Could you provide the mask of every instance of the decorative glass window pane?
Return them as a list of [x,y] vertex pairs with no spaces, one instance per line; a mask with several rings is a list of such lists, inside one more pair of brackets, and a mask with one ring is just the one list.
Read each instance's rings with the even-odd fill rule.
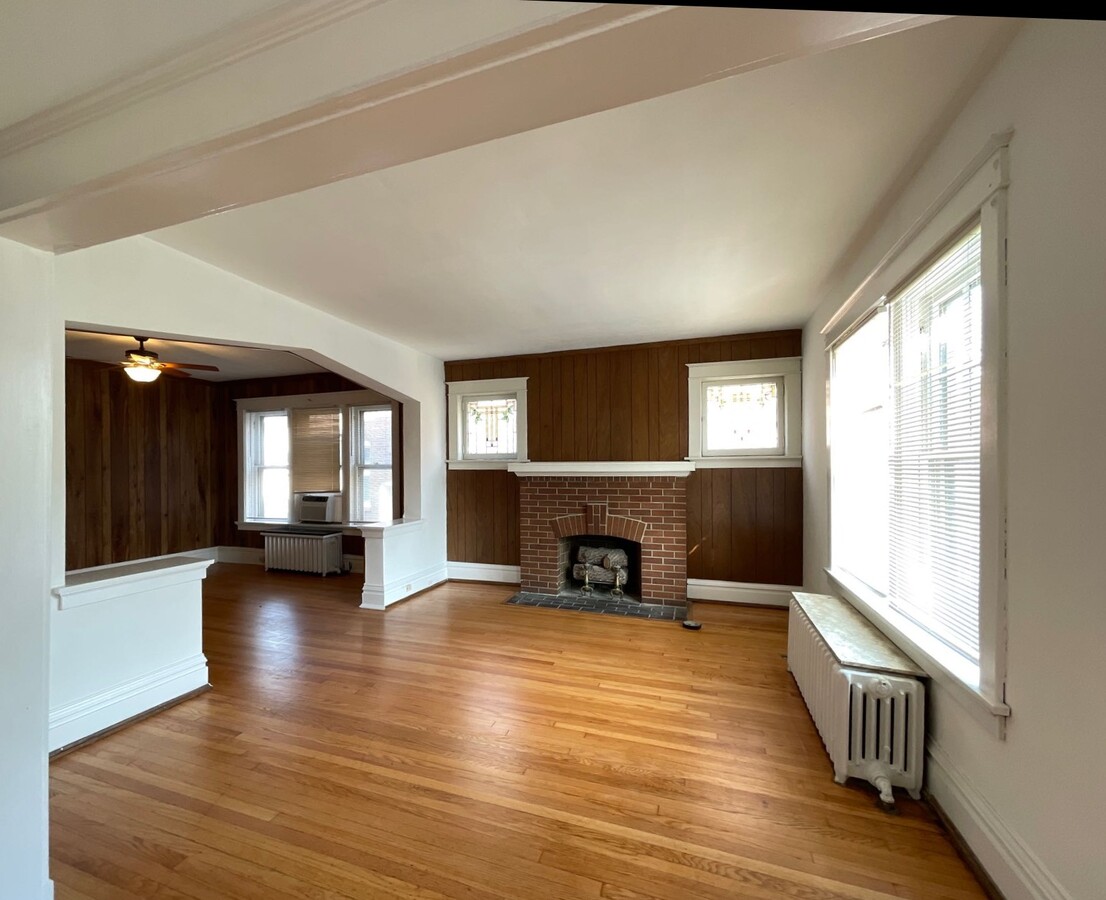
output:
[[517,452],[517,430],[516,399],[512,397],[487,397],[483,398],[466,399],[463,404],[464,413],[465,457],[514,456]]
[[781,421],[782,379],[750,380],[704,384],[705,453],[782,452]]

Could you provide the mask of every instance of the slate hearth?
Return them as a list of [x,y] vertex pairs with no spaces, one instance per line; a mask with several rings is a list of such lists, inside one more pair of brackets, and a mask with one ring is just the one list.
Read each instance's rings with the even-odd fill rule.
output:
[[524,606],[573,610],[609,615],[670,621],[683,621],[686,616],[686,608],[682,606],[643,603],[633,600],[615,598],[600,590],[587,594],[574,590],[566,590],[554,595],[524,591],[508,599],[506,603]]

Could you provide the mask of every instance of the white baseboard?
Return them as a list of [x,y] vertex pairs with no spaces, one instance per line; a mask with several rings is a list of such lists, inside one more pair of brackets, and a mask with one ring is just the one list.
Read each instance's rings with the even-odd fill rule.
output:
[[931,740],[927,745],[927,764],[926,781],[927,791],[939,805],[1007,900],[1073,900],[1072,895],[1064,889],[1019,835],[1009,828],[982,794],[956,767],[941,747]]
[[448,573],[447,566],[443,564],[429,567],[418,572],[402,576],[383,585],[371,585],[366,583],[362,591],[361,608],[366,609],[384,610],[389,606],[423,590],[446,581]]
[[707,600],[740,604],[788,607],[792,591],[801,591],[802,587],[767,584],[748,583],[689,578],[687,584],[687,596],[689,600]]
[[51,710],[49,717],[49,748],[51,752],[102,731],[208,684],[208,670],[206,657],[200,653],[192,657],[161,668],[70,704]]
[[451,561],[447,563],[449,579],[463,581],[481,581],[512,584],[520,583],[522,569],[518,566]]

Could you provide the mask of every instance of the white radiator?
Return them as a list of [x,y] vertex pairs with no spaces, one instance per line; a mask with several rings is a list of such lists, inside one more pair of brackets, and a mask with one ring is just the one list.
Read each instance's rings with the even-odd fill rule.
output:
[[923,774],[924,724],[924,685],[916,678],[843,667],[795,600],[791,600],[788,635],[788,663],[834,766],[835,781],[842,784],[851,776],[867,779],[879,789],[882,802],[893,803],[892,786],[904,787],[915,800],[920,796]]
[[265,552],[265,570],[276,569],[319,574],[324,576],[330,573],[341,573],[343,569],[342,533],[318,534],[301,534],[277,532],[264,532]]

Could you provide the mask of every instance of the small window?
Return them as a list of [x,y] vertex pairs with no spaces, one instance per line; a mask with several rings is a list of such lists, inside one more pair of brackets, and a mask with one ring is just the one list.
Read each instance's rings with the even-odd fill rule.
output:
[[512,395],[495,397],[463,397],[464,421],[464,458],[501,458],[514,459],[517,454],[517,399]]
[[507,462],[526,461],[526,377],[477,381],[453,382],[447,385],[450,412],[449,431],[449,464],[453,467],[503,467]]
[[704,466],[729,466],[800,465],[800,360],[795,358],[780,359],[748,360],[689,365],[689,458]]
[[783,421],[783,378],[777,377],[768,379],[745,379],[703,382],[704,443],[703,450],[705,455],[767,454],[782,454],[784,442],[782,427]]

